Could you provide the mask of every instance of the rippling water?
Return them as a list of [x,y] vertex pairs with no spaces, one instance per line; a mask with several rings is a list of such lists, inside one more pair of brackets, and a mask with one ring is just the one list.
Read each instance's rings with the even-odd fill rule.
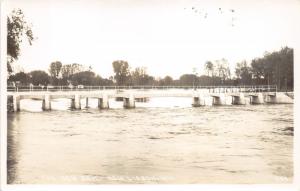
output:
[[[59,184],[78,183],[82,184],[133,183],[291,183],[293,176],[293,104],[266,105],[226,106],[191,108],[191,99],[179,98],[156,98],[147,103],[136,103],[137,108],[126,110],[122,108],[122,102],[111,101],[109,110],[96,110],[96,100],[90,100],[90,108],[77,111],[68,111],[69,101],[60,99],[52,103],[53,112],[40,112],[41,101],[23,100],[21,106],[24,110],[18,113],[8,114],[8,182],[12,184]],[[85,103],[83,99],[82,108]]]

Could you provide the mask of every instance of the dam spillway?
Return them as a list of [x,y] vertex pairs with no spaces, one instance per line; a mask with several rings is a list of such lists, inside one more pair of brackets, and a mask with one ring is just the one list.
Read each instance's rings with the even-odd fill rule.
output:
[[88,90],[72,91],[26,91],[18,92],[20,91],[7,92],[8,104],[12,106],[12,111],[21,111],[21,106],[20,101],[23,99],[29,99],[42,100],[42,109],[45,111],[51,111],[51,101],[60,98],[66,98],[71,100],[70,108],[77,110],[82,109],[81,102],[82,98],[86,100],[86,107],[88,107],[89,102],[89,98],[98,99],[98,109],[109,109],[109,100],[118,98],[123,100],[123,108],[135,108],[136,106],[135,102],[139,100],[148,100],[152,98],[163,97],[182,97],[191,98],[191,104],[193,107],[214,106],[230,105],[265,104],[289,104],[293,103],[293,99],[290,95],[293,93],[279,92],[269,88],[270,91],[262,91],[262,89],[255,89],[255,91],[246,91],[246,89],[233,87],[229,88],[219,87],[212,90],[207,88],[205,89],[193,89],[179,90],[165,89],[161,90],[157,89],[156,90],[134,89],[112,90],[107,90],[107,89],[87,91]]

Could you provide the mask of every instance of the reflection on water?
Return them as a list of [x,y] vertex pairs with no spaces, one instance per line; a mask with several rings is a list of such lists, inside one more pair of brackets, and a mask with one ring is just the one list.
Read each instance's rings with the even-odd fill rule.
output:
[[[122,102],[110,101],[110,110],[98,110],[96,100],[89,100],[90,108],[77,111],[71,111],[67,109],[70,104],[68,100],[57,100],[52,103],[53,112],[40,112],[41,103],[39,101],[27,100],[22,101],[21,106],[24,110],[16,114],[8,114],[8,182],[14,184],[18,183],[33,184],[37,183],[62,184],[74,183],[87,184],[126,183],[291,183],[293,176],[293,105],[260,105],[207,107],[191,108],[191,99],[177,98],[159,98],[151,99],[149,103],[136,103],[137,109],[122,110]],[[85,107],[84,99],[81,106]]]

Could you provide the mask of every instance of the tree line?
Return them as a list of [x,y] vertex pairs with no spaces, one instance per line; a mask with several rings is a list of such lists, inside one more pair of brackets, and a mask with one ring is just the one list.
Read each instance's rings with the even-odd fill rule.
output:
[[65,86],[72,85],[76,86],[79,85],[98,86],[102,86],[113,85],[112,80],[104,79],[97,75],[93,72],[91,67],[86,68],[85,66],[76,63],[63,65],[60,61],[54,61],[49,66],[48,72],[41,70],[35,70],[28,73],[22,72],[17,73],[9,76],[8,82],[13,84],[13,82],[21,86],[26,86],[31,84],[37,86],[45,86],[49,85],[58,86]]
[[278,89],[285,90],[293,90],[293,49],[285,47],[280,50],[270,53],[266,53],[263,57],[253,59],[250,64],[245,61],[237,63],[233,73],[230,69],[228,61],[224,59],[213,61],[207,61],[204,65],[205,74],[199,76],[195,71],[190,74],[183,74],[177,80],[168,75],[162,78],[156,78],[147,73],[147,68],[143,67],[139,67],[132,69],[127,61],[121,60],[112,61],[112,68],[114,72],[114,75],[108,78],[103,78],[92,71],[92,68],[77,63],[64,65],[59,61],[52,62],[49,66],[48,73],[44,71],[38,70],[32,71],[28,73],[21,72],[11,75],[8,80],[10,82],[17,82],[22,85],[27,85],[31,84],[36,85],[49,85],[64,86],[68,85],[103,86],[113,85],[124,86],[149,85],[162,86],[204,86],[237,85],[277,85]]
[[168,75],[162,78],[156,78],[148,74],[146,67],[139,67],[131,69],[127,61],[121,60],[112,61],[112,67],[115,74],[108,78],[103,78],[92,71],[92,68],[77,63],[69,64],[63,64],[59,61],[50,63],[48,71],[35,70],[28,73],[22,72],[15,73],[12,64],[19,58],[20,52],[20,44],[25,37],[31,46],[35,38],[33,35],[30,24],[26,22],[23,12],[19,9],[13,11],[11,15],[7,17],[7,59],[8,85],[16,84],[19,85],[43,85],[41,86],[54,85],[63,86],[70,85],[103,86],[112,85],[127,86],[144,85],[167,86],[199,86],[242,85],[276,85],[279,90],[293,90],[294,82],[293,49],[288,47],[284,47],[277,51],[269,53],[265,53],[263,57],[255,58],[249,63],[242,61],[236,64],[234,71],[230,70],[228,61],[225,59],[203,62],[205,74],[199,76],[194,68],[192,73],[181,75],[177,80]]
[[[229,85],[277,85],[278,90],[293,90],[294,84],[294,56],[293,49],[288,47],[283,47],[278,51],[274,51],[270,53],[266,52],[263,57],[255,58],[249,63],[242,61],[236,64],[233,77],[229,68],[226,59],[218,60],[214,62],[208,61],[205,64],[205,69],[207,72],[207,76],[209,76],[212,81],[212,85],[220,85],[224,84]],[[205,81],[205,77],[203,75],[201,79],[197,79],[201,81]]]

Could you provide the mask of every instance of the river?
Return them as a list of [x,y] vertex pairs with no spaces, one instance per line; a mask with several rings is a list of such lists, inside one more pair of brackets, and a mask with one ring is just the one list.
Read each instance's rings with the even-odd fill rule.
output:
[[[235,184],[244,183],[291,183],[293,178],[293,104],[228,106],[208,106],[196,108],[191,107],[191,98],[154,98],[146,103],[136,103],[136,109],[122,109],[122,102],[110,101],[110,110],[98,110],[96,100],[90,100],[90,108],[77,111],[72,111],[68,108],[70,104],[68,100],[60,99],[52,102],[52,112],[41,112],[41,101],[33,100],[21,100],[22,111],[17,113],[8,113],[8,183],[13,184],[121,184],[166,183],[231,183]],[[82,108],[85,103],[82,99]]]

